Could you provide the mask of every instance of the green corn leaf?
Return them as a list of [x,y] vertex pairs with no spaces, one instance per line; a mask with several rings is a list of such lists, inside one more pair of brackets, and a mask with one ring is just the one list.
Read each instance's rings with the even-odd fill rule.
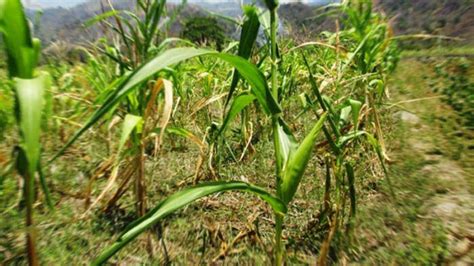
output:
[[32,69],[36,68],[37,64],[38,64],[41,53],[41,41],[37,38],[32,38],[31,59],[30,57],[30,66]]
[[20,0],[0,0],[0,29],[4,36],[4,42],[8,58],[8,65],[10,76],[25,79],[29,79],[33,78],[33,74],[39,54],[39,41],[37,40],[33,41],[30,34],[30,29],[23,10],[22,5]]
[[37,169],[39,163],[40,149],[41,115],[42,117],[43,103],[43,97],[45,89],[48,88],[49,80],[47,75],[42,75],[34,79],[24,79],[14,78],[14,86],[19,108],[18,110],[19,124],[23,141],[21,145],[28,161],[30,175],[34,175]]
[[260,15],[259,16],[260,23],[262,26],[264,30],[265,35],[268,37],[270,36],[270,23],[271,25],[270,18],[270,12],[267,10],[259,10]]
[[[268,38],[270,38],[271,34],[271,12],[268,10],[258,9],[259,16],[259,20],[264,32],[265,36]],[[277,58],[280,58],[280,50],[278,42],[276,45],[276,52]],[[268,54],[264,56],[269,56],[269,54]],[[263,57],[262,60],[264,59]]]
[[214,56],[223,60],[235,67],[239,72],[242,77],[251,85],[251,92],[253,93],[267,115],[272,115],[281,113],[281,108],[280,106],[272,95],[265,78],[262,72],[254,65],[241,57],[227,54],[214,54]]
[[298,97],[301,103],[301,106],[305,111],[311,103],[309,98],[307,94],[305,93],[301,93]]
[[[167,127],[166,129],[167,133],[177,135],[175,136],[180,136],[184,138],[188,138],[189,136],[194,135],[192,132],[184,128],[178,127]],[[162,129],[160,128],[158,128],[154,130],[156,133],[160,133]]]
[[175,48],[166,51],[162,54],[156,57],[132,73],[107,99],[103,104],[92,116],[85,124],[55,156],[49,161],[52,162],[57,158],[85,132],[113,108],[119,102],[142,83],[152,77],[158,72],[170,66],[195,57],[204,56],[208,56],[218,58],[230,64],[237,69],[242,77],[245,78],[252,88],[252,92],[267,114],[277,114],[281,112],[281,108],[272,95],[264,76],[255,65],[240,57],[228,54],[220,53],[216,51],[192,48]]
[[[178,127],[167,127],[166,130],[169,134],[174,134],[174,135],[182,137],[192,141],[193,142],[201,149],[203,149],[205,145],[204,145],[203,141],[199,138],[192,132],[191,131],[184,128]],[[159,132],[161,132],[161,129],[159,129]]]
[[148,30],[146,35],[147,37],[146,41],[146,45],[149,46],[153,38],[156,34],[157,30],[163,26],[159,25],[160,21],[164,21],[161,18],[166,16],[166,0],[161,0],[159,1],[154,1],[151,6],[151,7],[147,12],[151,18],[149,21],[151,21],[151,23],[145,25],[145,28]]
[[359,101],[351,99],[349,99],[349,103],[351,107],[352,117],[354,129],[354,131],[357,131],[359,126],[359,118],[362,105],[363,104]]
[[338,139],[338,143],[337,143],[339,147],[342,147],[350,141],[359,137],[367,134],[367,132],[363,131],[355,131],[353,132],[343,136]]
[[140,127],[140,125],[143,121],[142,117],[129,114],[127,114],[124,119],[119,145],[117,153],[118,157],[122,150],[125,144],[133,130]]
[[103,13],[92,18],[87,20],[84,24],[84,27],[90,27],[111,17],[113,17],[119,15],[120,12],[116,10],[110,10],[110,11]]
[[281,196],[283,201],[287,204],[293,199],[305,170],[310,159],[313,148],[318,136],[321,131],[327,116],[326,112],[319,120],[294,153],[295,154],[290,154],[290,157],[286,167],[283,172],[283,175],[281,187]]
[[276,138],[275,143],[276,154],[277,170],[279,176],[284,172],[288,164],[291,155],[296,151],[298,147],[298,143],[288,127],[283,120],[280,119],[274,126],[274,130]]
[[190,46],[194,46],[195,44],[185,39],[178,38],[174,37],[169,37],[171,38],[167,38],[162,41],[161,42],[159,46],[154,49],[152,47],[151,52],[157,51],[161,51],[166,47],[172,45],[170,44],[175,44],[175,45],[179,43],[185,44]]
[[374,79],[376,80],[372,80],[369,84],[370,87],[375,89],[378,95],[381,96],[382,96],[384,91],[384,87],[385,85],[383,81],[379,79]]
[[348,56],[344,64],[341,68],[339,78],[343,77],[348,69],[348,68],[353,62],[357,55],[361,52],[368,41],[380,28],[383,25],[379,25],[365,35],[364,39],[362,40],[361,41],[358,47],[352,53],[348,53]]
[[215,17],[221,19],[230,23],[237,26],[242,24],[239,20],[231,16],[226,15],[219,13],[213,12],[207,9],[205,9],[203,10],[211,16],[211,17]]
[[[306,67],[309,74],[309,79],[312,90],[316,97],[318,102],[323,110],[329,112],[329,123],[331,128],[333,132],[336,136],[338,138],[340,134],[337,126],[335,121],[336,117],[331,105],[330,101],[326,100],[324,96],[322,95],[318,86],[310,65],[303,51],[301,54],[303,58]],[[328,130],[324,126],[324,132],[333,150],[337,152],[337,148],[333,142]]]
[[230,109],[225,118],[219,132],[219,135],[223,133],[228,125],[230,121],[231,121],[247,106],[253,102],[256,98],[254,95],[250,94],[242,94],[238,96],[237,96],[233,102]]
[[352,110],[351,106],[345,106],[345,107],[341,109],[341,110],[340,118],[338,118],[344,122],[347,122],[350,114]]
[[140,234],[155,224],[160,220],[189,204],[194,202],[199,199],[212,194],[228,191],[240,191],[252,193],[259,197],[269,204],[273,209],[275,213],[282,215],[286,213],[286,206],[278,199],[274,197],[263,189],[244,182],[215,182],[199,185],[194,187],[188,188],[174,194],[163,201],[160,204],[145,215],[128,226],[123,234],[119,237],[115,243],[108,247],[93,261],[92,265],[98,265],[102,264]]
[[[244,6],[244,11],[246,19],[242,26],[242,29],[239,44],[238,55],[243,58],[248,59],[250,58],[253,47],[257,38],[260,25],[259,17],[257,13],[258,9],[252,6]],[[226,101],[225,106],[227,106],[231,99],[237,87],[240,77],[239,72],[236,70],[234,73],[231,85],[228,96]]]
[[245,22],[243,23],[240,41],[239,44],[239,50],[238,55],[244,58],[250,58],[251,52],[256,40],[260,26],[260,23],[258,15],[258,10],[255,6],[243,6],[243,10],[246,17]]

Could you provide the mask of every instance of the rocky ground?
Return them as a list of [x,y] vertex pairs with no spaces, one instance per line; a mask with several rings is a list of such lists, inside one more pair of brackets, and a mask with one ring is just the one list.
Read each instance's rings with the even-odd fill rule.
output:
[[[417,169],[418,173],[413,174],[428,177],[425,181],[435,184],[433,194],[423,205],[421,209],[425,210],[421,218],[421,222],[427,219],[436,219],[441,221],[446,233],[448,254],[445,260],[448,264],[459,265],[474,265],[474,198],[472,185],[473,179],[473,162],[472,139],[473,131],[459,130],[459,125],[451,125],[456,118],[456,114],[442,102],[440,97],[432,92],[426,83],[418,83],[414,80],[406,82],[408,86],[403,89],[407,92],[396,96],[401,101],[420,98],[420,101],[413,101],[403,104],[405,111],[400,111],[395,114],[405,131],[406,143],[404,153],[413,153],[421,156],[420,160],[424,161],[424,166]],[[404,78],[410,79],[409,75]],[[415,68],[417,63],[413,62]],[[420,96],[426,98],[421,100]]]

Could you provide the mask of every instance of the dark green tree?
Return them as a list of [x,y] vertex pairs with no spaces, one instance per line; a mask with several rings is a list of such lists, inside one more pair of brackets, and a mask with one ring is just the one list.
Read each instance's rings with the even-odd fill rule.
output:
[[210,17],[195,17],[185,22],[184,27],[182,33],[182,37],[191,41],[201,46],[213,46],[217,48],[217,50],[221,50],[226,40],[225,29],[221,27],[219,22],[216,18]]

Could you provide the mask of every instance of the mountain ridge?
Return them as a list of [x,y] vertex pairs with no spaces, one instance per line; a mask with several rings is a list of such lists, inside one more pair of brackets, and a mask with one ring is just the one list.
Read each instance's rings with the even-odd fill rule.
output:
[[[426,0],[377,0],[376,8],[383,11],[391,19],[396,34],[415,34],[422,33],[457,37],[465,39],[464,43],[472,43],[474,38],[474,0],[442,0],[438,1]],[[102,12],[99,2],[92,0],[72,8],[52,8],[44,9],[37,35],[47,44],[55,41],[80,42],[94,40],[97,36],[93,31],[83,28],[82,24],[88,19]],[[337,16],[318,17],[314,7],[303,3],[293,3],[289,4],[282,4],[279,13],[286,26],[295,39],[303,41],[316,38],[317,34],[324,30],[334,30]],[[206,4],[200,0],[196,1],[201,1],[201,5],[187,4],[183,10],[180,19],[195,16],[203,16],[208,15],[207,10],[229,16],[237,17],[241,15],[240,6],[237,2]],[[125,0],[114,0],[115,9],[133,9],[133,2]],[[30,17],[34,18],[34,11],[29,11]],[[167,4],[172,8],[177,4]]]
[[[76,6],[87,2],[91,2],[91,0],[70,0],[66,1],[60,0],[23,0],[24,4],[26,8],[57,8],[55,7],[71,8]],[[315,5],[320,5],[325,4],[331,2],[339,1],[337,0],[284,0],[280,2],[284,4],[288,3],[292,3],[301,2],[306,4]],[[234,3],[238,3],[238,1],[228,0],[188,0],[187,3],[196,4],[211,4]],[[168,3],[179,4],[181,0],[169,0]],[[247,2],[251,3],[251,1],[243,1]]]

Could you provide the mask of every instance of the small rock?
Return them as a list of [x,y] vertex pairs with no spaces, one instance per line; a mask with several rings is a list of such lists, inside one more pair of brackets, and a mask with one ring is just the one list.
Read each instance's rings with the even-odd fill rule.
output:
[[409,139],[408,142],[409,144],[413,149],[422,153],[425,153],[434,148],[432,144],[418,139]]
[[80,173],[76,174],[75,178],[77,183],[83,183],[85,179],[85,174],[82,172],[78,172]]
[[464,239],[460,241],[454,246],[453,253],[456,256],[463,256],[469,252],[471,245],[471,243],[469,239],[468,238],[464,238]]
[[399,118],[401,120],[410,124],[419,124],[420,122],[420,118],[416,115],[412,113],[405,111],[400,111],[395,114],[395,117]]
[[434,210],[437,215],[448,216],[449,216],[453,215],[456,210],[459,209],[459,205],[455,203],[451,202],[445,202],[436,206]]
[[462,261],[458,261],[453,265],[458,266],[470,266],[472,265],[468,262]]

